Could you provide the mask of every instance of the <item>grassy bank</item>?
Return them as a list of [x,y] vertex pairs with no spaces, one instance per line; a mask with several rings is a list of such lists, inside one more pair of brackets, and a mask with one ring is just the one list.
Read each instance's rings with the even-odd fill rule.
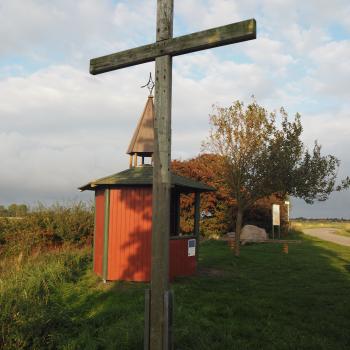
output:
[[[350,252],[347,248],[301,236],[302,244],[290,245],[288,255],[282,253],[281,245],[273,244],[249,245],[242,248],[242,256],[237,260],[223,241],[205,241],[201,247],[199,276],[179,279],[172,284],[175,294],[175,349],[350,349]],[[91,259],[89,250],[69,247],[32,258],[17,265],[13,263],[7,272],[2,271],[0,288],[1,324],[1,347],[5,349],[141,349],[143,334],[143,297],[146,284],[120,282],[103,284],[91,271]]]
[[5,349],[50,349],[61,343],[72,325],[74,317],[72,311],[65,307],[64,296],[62,292],[63,286],[68,283],[79,283],[82,276],[90,259],[89,249],[80,249],[65,246],[39,255],[23,258],[23,254],[1,260],[2,270],[0,277],[0,325],[1,329],[0,348]]

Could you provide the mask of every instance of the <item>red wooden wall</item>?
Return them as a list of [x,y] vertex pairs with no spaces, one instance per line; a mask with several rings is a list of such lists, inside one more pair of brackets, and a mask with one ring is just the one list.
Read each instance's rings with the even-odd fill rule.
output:
[[103,253],[104,231],[104,190],[96,190],[95,195],[95,216],[94,249],[94,272],[102,277],[103,265]]
[[181,239],[176,239],[170,240],[169,263],[169,277],[171,281],[177,276],[190,276],[196,274],[196,256],[188,256],[188,242],[189,238],[185,238]]
[[[110,189],[110,201],[108,243],[108,261],[107,280],[150,281],[151,273],[151,246],[152,224],[152,187],[136,187],[134,188],[126,187],[117,189]],[[188,257],[188,238],[182,239],[172,239],[169,243],[169,276],[172,281],[177,276],[187,276],[195,274],[196,270],[196,257]],[[104,227],[104,200],[105,202],[104,190],[96,190],[96,208],[94,250],[94,271],[102,277],[103,269]]]
[[109,244],[108,261],[108,280],[121,280],[144,281],[150,280],[151,260],[151,241],[152,219],[152,187],[137,187],[133,188],[110,189],[110,196]]

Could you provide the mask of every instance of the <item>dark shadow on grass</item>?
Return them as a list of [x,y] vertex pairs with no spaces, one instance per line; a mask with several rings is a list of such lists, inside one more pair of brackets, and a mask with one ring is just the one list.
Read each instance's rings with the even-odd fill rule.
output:
[[143,345],[143,320],[144,290],[147,285],[143,283],[123,282],[117,282],[104,284],[93,277],[89,272],[90,278],[87,282],[86,289],[82,286],[78,288],[72,288],[70,294],[65,298],[64,307],[69,314],[74,315],[70,331],[66,334],[65,339],[61,346],[65,346],[70,349],[141,349]]
[[[304,242],[290,246],[288,254],[283,254],[280,246],[272,244],[262,244],[243,247],[240,259],[235,257],[224,242],[205,242],[201,247],[201,268],[225,271],[223,276],[202,275],[177,280],[173,285],[176,297],[175,310],[175,349],[279,349],[349,349],[350,343],[350,293],[350,273],[348,267],[350,263],[350,253],[347,249],[296,234]],[[81,280],[64,299],[62,307],[70,317],[69,330],[59,328],[66,333],[62,344],[71,349],[141,349],[143,333],[143,308],[145,283],[117,282],[103,285],[90,274],[86,281]]]

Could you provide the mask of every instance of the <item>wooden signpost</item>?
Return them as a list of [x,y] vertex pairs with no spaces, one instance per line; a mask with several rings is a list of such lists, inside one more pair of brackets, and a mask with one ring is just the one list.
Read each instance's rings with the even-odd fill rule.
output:
[[154,164],[153,177],[152,242],[152,264],[150,302],[150,320],[149,338],[146,343],[150,350],[167,350],[172,348],[172,342],[169,336],[171,330],[168,326],[171,322],[171,311],[168,307],[171,303],[171,293],[169,293],[169,243],[170,197],[171,125],[172,68],[172,57],[188,53],[249,40],[256,38],[256,21],[252,19],[215,28],[179,37],[173,39],[173,0],[157,0],[157,18],[156,39],[155,43],[93,59],[90,60],[90,73],[94,75],[119,69],[155,60],[155,92],[154,149],[153,160]]

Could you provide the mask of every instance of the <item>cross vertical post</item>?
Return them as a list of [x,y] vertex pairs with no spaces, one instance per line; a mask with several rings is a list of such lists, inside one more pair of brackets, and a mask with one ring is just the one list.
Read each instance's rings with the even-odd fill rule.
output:
[[[90,73],[94,75],[148,62],[155,61],[155,109],[154,132],[154,153],[152,157],[153,171],[152,218],[152,253],[151,292],[146,299],[150,298],[150,315],[146,314],[145,324],[150,323],[150,330],[145,333],[145,346],[152,350],[167,350],[172,349],[172,342],[169,338],[171,319],[172,294],[169,290],[169,253],[171,177],[170,173],[171,151],[171,102],[172,80],[172,57],[198,51],[255,39],[256,35],[256,21],[252,19],[239,22],[173,38],[173,0],[157,0],[157,25],[156,42],[151,44],[91,59],[90,64]],[[199,232],[199,195],[196,200],[197,220],[195,231]],[[133,165],[137,166],[137,154],[135,154]],[[132,165],[132,157],[129,164]]]
[[[150,321],[150,350],[164,350],[169,347],[168,332],[165,315],[169,312],[165,308],[165,300],[169,286],[169,258],[170,218],[170,204],[171,182],[170,172],[171,150],[171,102],[172,80],[172,56],[167,55],[155,58],[155,109],[154,132],[153,177],[152,210],[152,259],[151,282]],[[157,0],[157,33],[156,40],[158,42],[172,38],[173,32],[173,0]]]

